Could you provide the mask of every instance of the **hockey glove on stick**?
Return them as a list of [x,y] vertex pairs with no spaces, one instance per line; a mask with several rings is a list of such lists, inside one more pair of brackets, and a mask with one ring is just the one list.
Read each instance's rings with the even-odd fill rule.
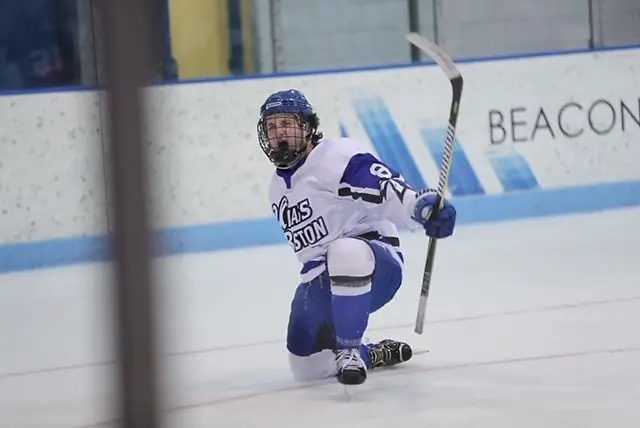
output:
[[416,196],[416,201],[412,218],[423,226],[427,236],[438,239],[442,239],[451,236],[454,230],[456,219],[456,209],[446,198],[442,207],[438,212],[437,208],[440,201],[440,198],[435,190],[431,189],[427,189],[419,192]]

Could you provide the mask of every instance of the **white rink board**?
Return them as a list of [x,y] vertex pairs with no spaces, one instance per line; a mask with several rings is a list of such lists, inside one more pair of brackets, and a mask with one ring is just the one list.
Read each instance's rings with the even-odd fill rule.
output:
[[58,237],[92,235],[106,232],[106,210],[105,187],[102,159],[101,124],[99,98],[92,92],[61,92],[52,94],[20,95],[0,96],[0,243],[32,241]]
[[[450,85],[436,66],[426,65],[359,71],[185,83],[149,89],[150,149],[156,227],[175,228],[269,218],[270,212],[265,190],[272,170],[256,141],[256,123],[260,104],[273,91],[293,87],[303,90],[320,115],[321,127],[327,137],[339,136],[342,132],[370,143],[381,156],[395,156],[401,167],[414,168],[405,174],[416,182],[435,183],[438,163],[424,135],[445,126],[450,102]],[[640,145],[636,143],[640,137],[640,49],[627,49],[602,52],[466,63],[459,65],[466,79],[457,135],[459,140],[451,179],[460,199],[470,196],[479,204],[486,196],[533,190],[537,193],[565,187],[640,181]],[[0,124],[3,131],[0,143],[0,243],[37,243],[52,239],[104,235],[108,197],[105,193],[103,136],[101,130],[99,95],[91,92],[0,96]],[[503,158],[514,158],[514,162],[497,167]]]
[[[153,151],[153,160],[159,162],[154,177],[162,190],[158,200],[163,210],[163,225],[179,225],[270,216],[269,204],[256,204],[256,200],[266,200],[266,189],[271,168],[257,145],[255,128],[259,106],[270,93],[285,88],[300,88],[318,111],[325,136],[339,136],[341,123],[353,137],[371,141],[354,111],[353,101],[361,97],[379,97],[385,102],[423,176],[432,182],[437,179],[437,166],[420,141],[418,126],[443,127],[446,123],[450,99],[450,85],[437,67],[415,67],[375,71],[235,81],[164,87],[154,92],[152,117],[157,120],[155,145],[163,149]],[[551,57],[491,63],[473,63],[460,65],[466,81],[457,134],[481,182],[490,190],[499,192],[495,175],[488,165],[486,153],[508,150],[511,143],[492,147],[488,127],[489,110],[499,110],[508,116],[511,108],[523,107],[526,111],[514,113],[515,121],[525,121],[526,125],[516,127],[516,139],[522,134],[532,141],[515,146],[529,161],[542,187],[552,187],[640,179],[636,159],[640,159],[640,145],[630,143],[640,138],[640,124],[634,122],[629,113],[625,113],[626,129],[623,133],[618,110],[613,129],[600,137],[588,126],[588,108],[599,100],[606,100],[619,110],[621,100],[631,108],[636,120],[640,123],[640,80],[636,77],[640,68],[640,51],[623,51],[596,55],[572,55],[565,58]],[[542,107],[547,113],[555,138],[541,129],[532,137],[537,111]],[[607,129],[610,118],[607,106],[598,104],[592,115],[596,129]],[[585,111],[570,107],[557,124],[558,108],[570,102],[579,103]],[[584,129],[579,139],[562,136],[560,125],[573,132]]]

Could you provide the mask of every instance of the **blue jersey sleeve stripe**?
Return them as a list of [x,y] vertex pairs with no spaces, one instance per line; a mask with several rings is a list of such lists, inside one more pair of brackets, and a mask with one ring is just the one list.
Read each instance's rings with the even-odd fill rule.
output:
[[370,153],[362,153],[356,155],[351,158],[343,174],[338,191],[338,195],[342,197],[349,197],[358,200],[375,204],[380,204],[384,202],[384,192],[381,181],[399,177],[399,173],[390,167]]
[[391,173],[391,177],[386,178],[396,177],[400,176],[397,172],[383,162],[378,159],[370,153],[362,153],[352,157],[344,171],[341,182],[352,188],[369,189],[380,191],[380,181],[382,177],[373,173],[371,167],[376,164],[385,167]]

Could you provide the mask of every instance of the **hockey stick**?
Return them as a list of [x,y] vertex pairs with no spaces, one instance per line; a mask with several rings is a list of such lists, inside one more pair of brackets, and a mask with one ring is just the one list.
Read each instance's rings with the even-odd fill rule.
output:
[[[448,54],[438,46],[416,33],[410,33],[406,35],[408,41],[435,61],[444,72],[450,81],[452,88],[452,96],[448,124],[445,137],[443,153],[439,173],[437,192],[439,203],[434,216],[443,207],[445,192],[447,187],[452,161],[456,126],[463,85],[463,77]],[[419,334],[423,333],[427,300],[429,293],[436,250],[437,238],[429,238],[428,248],[423,276],[415,328],[415,333]]]

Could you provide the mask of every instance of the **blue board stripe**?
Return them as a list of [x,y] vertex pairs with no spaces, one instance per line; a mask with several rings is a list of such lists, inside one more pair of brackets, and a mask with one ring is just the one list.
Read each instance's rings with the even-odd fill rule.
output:
[[538,182],[526,159],[520,154],[514,150],[510,150],[503,153],[488,154],[489,161],[503,188],[506,192],[528,190],[540,187]]
[[[485,192],[458,138],[455,136],[454,143],[453,158],[448,183],[448,187],[452,195],[457,196],[485,194]],[[439,168],[442,161],[444,150],[445,129],[441,128],[436,129],[420,128],[420,134],[430,153],[435,164]]]
[[[458,214],[458,224],[462,225],[577,213],[591,212],[624,207],[640,206],[640,181],[633,181],[545,190],[540,189],[494,195],[468,196],[454,199]],[[229,250],[268,245],[282,244],[286,243],[278,223],[272,218],[257,219],[218,223],[162,230],[156,234],[156,255],[160,256]],[[0,245],[0,273],[30,270],[105,261],[109,260],[108,239],[104,236],[68,238],[36,242]]]
[[357,99],[353,101],[354,107],[359,118],[376,151],[382,160],[401,173],[409,184],[416,189],[422,189],[427,186],[399,130],[382,98],[369,98],[367,99]]

